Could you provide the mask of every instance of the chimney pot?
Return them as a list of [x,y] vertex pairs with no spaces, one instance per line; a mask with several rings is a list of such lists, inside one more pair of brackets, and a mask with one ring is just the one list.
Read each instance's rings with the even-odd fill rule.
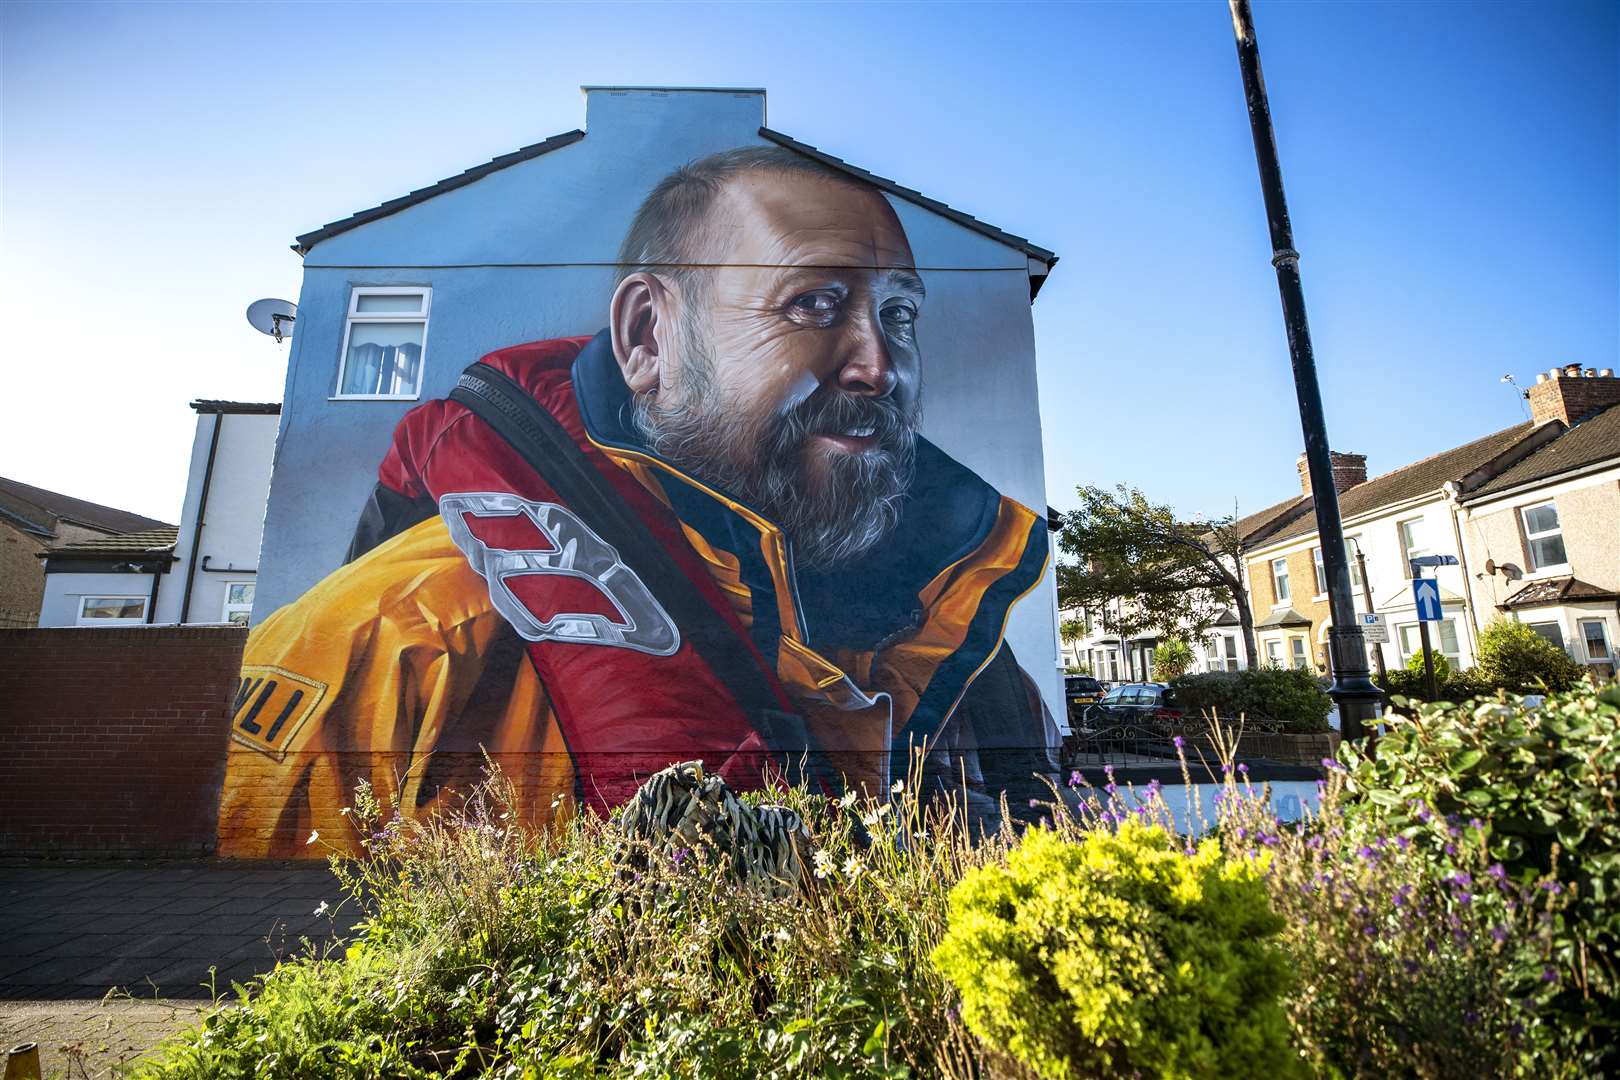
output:
[[1561,369],[1553,369],[1545,379],[1540,376],[1525,396],[1530,400],[1533,422],[1541,424],[1556,420],[1572,426],[1599,412],[1620,404],[1620,379],[1615,378],[1611,368],[1599,370],[1573,364]]
[[1539,371],[1536,377],[1537,384],[1544,383],[1549,379],[1547,373]]

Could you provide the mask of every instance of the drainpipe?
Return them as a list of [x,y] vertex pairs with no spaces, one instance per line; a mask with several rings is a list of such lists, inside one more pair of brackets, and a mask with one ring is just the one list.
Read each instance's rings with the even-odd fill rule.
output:
[[178,623],[183,626],[188,620],[190,603],[195,577],[195,569],[199,560],[199,544],[204,522],[211,480],[224,413],[215,413],[215,422],[212,429],[211,439],[203,477],[188,559],[186,580]]
[[157,607],[163,566],[160,562],[152,570],[152,580],[145,622],[149,625],[155,623],[155,614]]

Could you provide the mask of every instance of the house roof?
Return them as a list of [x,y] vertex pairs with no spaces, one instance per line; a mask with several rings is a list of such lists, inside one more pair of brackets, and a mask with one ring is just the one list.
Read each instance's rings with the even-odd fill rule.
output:
[[[1535,426],[1528,421],[1442,452],[1351,487],[1338,495],[1341,517],[1346,520],[1441,489],[1447,482],[1458,481],[1471,472],[1507,452],[1533,432]],[[1316,531],[1315,514],[1301,514],[1271,536],[1268,541],[1279,541],[1308,535]],[[1304,502],[1313,506],[1313,500],[1306,498]]]
[[1291,607],[1272,612],[1267,618],[1256,625],[1257,630],[1264,629],[1290,627],[1307,627],[1311,626],[1311,620]]
[[[318,243],[472,183],[502,169],[519,164],[585,139],[586,132],[575,129],[498,157],[463,172],[296,237],[291,249],[303,256]],[[809,157],[893,195],[934,212],[973,231],[1007,245],[1046,265],[1048,273],[1058,260],[1058,255],[1020,236],[1005,231],[886,178],[875,174],[763,126],[758,133],[762,138]],[[1044,280],[1044,274],[1031,277],[1031,300]]]
[[1245,544],[1257,542],[1311,508],[1313,504],[1309,497],[1296,495],[1236,521],[1234,527]]
[[242,414],[279,415],[281,408],[280,402],[240,402],[211,399],[198,399],[190,402],[190,407],[200,414]]
[[1608,601],[1620,599],[1619,594],[1570,576],[1545,579],[1529,583],[1505,599],[1498,607],[1507,610],[1573,602]]
[[1463,502],[1472,502],[1530,482],[1546,479],[1607,460],[1620,461],[1620,405],[1615,405],[1576,425],[1563,434],[1527,456],[1472,492]]
[[347,218],[332,222],[295,238],[291,248],[301,256],[306,255],[317,243],[423,202],[434,197],[467,185],[504,168],[528,161],[579,141],[586,136],[583,130],[575,129],[497,157],[463,172],[365,210],[358,211]]
[[27,522],[34,527],[28,531],[54,536],[56,521],[63,521],[110,533],[127,533],[156,528],[173,528],[163,522],[130,512],[75,498],[0,477],[0,510],[7,511],[7,516]]
[[146,557],[172,551],[177,541],[178,527],[162,526],[157,528],[95,538],[64,545],[39,555],[53,559],[103,559],[116,556]]

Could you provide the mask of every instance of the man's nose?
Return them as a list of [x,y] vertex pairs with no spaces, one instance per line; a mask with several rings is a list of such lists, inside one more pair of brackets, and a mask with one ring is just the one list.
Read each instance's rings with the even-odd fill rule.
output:
[[880,398],[888,396],[895,388],[897,376],[889,354],[888,344],[876,318],[867,316],[850,320],[848,324],[849,332],[837,374],[838,387],[849,393]]

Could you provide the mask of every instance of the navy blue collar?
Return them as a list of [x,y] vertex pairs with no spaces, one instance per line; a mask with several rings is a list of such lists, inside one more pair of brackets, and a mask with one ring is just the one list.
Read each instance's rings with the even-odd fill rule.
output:
[[[868,649],[921,623],[920,593],[941,571],[975,551],[989,535],[999,513],[1000,497],[994,488],[925,439],[917,438],[915,475],[902,507],[900,523],[890,537],[850,565],[830,570],[800,570],[793,576],[809,644],[815,648],[845,647]],[[571,369],[575,395],[588,434],[598,444],[655,458],[632,424],[631,396],[612,350],[609,332],[603,329],[578,354]],[[683,485],[683,498],[669,491],[678,516],[716,546],[736,553],[743,533],[752,534],[757,552],[757,530],[742,516],[694,485]],[[747,504],[722,491],[732,502]]]

